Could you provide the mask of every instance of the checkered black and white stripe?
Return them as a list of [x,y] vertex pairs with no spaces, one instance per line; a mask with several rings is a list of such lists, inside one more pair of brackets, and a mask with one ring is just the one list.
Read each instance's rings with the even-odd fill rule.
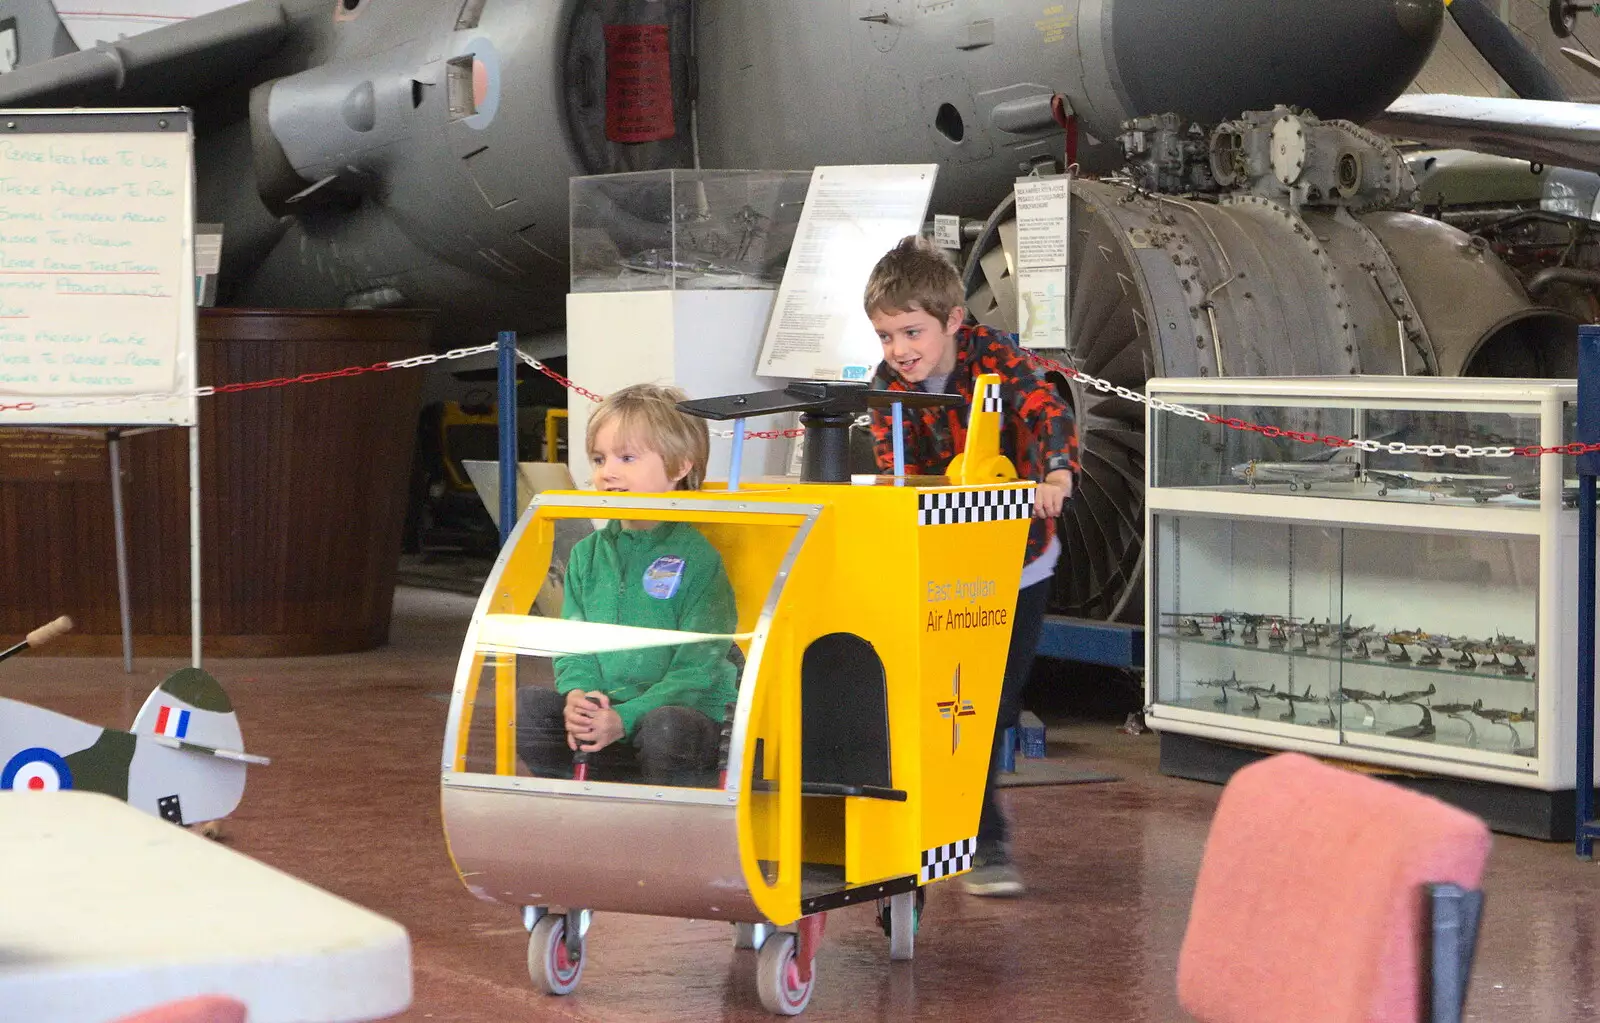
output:
[[920,883],[926,883],[971,869],[973,856],[976,850],[976,837],[922,851],[921,858]]
[[983,387],[981,406],[981,411],[987,413],[999,413],[1003,411],[1001,386],[997,384],[988,384]]
[[918,526],[959,524],[1031,518],[1033,512],[1034,492],[1033,488],[1008,488],[970,491],[954,491],[920,494],[918,498]]

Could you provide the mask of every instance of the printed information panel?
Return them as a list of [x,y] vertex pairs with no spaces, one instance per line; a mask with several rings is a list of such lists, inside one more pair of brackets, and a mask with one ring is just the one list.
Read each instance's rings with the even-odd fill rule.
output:
[[1017,179],[1015,186],[1019,342],[1028,349],[1067,350],[1070,339],[1070,298],[1068,280],[1070,260],[1070,175]]
[[921,230],[939,166],[931,164],[816,167],[758,362],[757,374],[805,379],[867,381],[882,357],[880,342],[862,306],[867,279],[879,259],[906,236]]
[[[152,400],[0,412],[0,425],[31,423],[193,425],[195,401],[184,394],[195,386],[192,145],[184,111],[123,112],[15,114],[16,133],[0,135],[0,405],[41,399],[165,395]],[[136,130],[115,131],[121,117]]]

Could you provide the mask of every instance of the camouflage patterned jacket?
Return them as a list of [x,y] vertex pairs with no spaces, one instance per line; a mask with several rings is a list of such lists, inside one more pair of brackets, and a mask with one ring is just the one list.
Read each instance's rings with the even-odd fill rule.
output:
[[[942,475],[951,460],[963,450],[975,376],[986,372],[1000,375],[1003,395],[1009,413],[1001,430],[1001,452],[1013,462],[1022,478],[1042,481],[1049,472],[1065,468],[1075,472],[1079,469],[1077,433],[1071,414],[1058,392],[1028,360],[1014,335],[979,325],[965,325],[956,334],[956,362],[945,388],[966,400],[961,407],[905,411],[904,468],[909,475]],[[876,460],[881,471],[892,472],[893,450],[890,412],[874,409],[871,422]],[[1032,563],[1048,545],[1057,525],[1054,520],[1034,519],[1030,529],[1025,560]],[[907,384],[883,362],[879,363],[872,386],[892,390],[923,390],[922,384]]]

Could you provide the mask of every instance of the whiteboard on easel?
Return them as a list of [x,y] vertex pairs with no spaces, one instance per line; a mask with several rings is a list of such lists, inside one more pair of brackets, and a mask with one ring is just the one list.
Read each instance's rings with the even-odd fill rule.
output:
[[9,111],[0,116],[0,406],[37,403],[36,410],[0,410],[0,425],[193,425],[197,422],[196,387],[193,146],[190,113],[181,109]]

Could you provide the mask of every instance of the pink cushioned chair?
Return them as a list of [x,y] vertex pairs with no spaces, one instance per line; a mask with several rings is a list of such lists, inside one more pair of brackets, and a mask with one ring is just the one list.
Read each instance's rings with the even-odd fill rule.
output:
[[1203,1023],[1408,1023],[1460,1019],[1481,907],[1480,883],[1491,841],[1483,821],[1428,796],[1287,752],[1240,769],[1225,788],[1209,834],[1178,966],[1178,995],[1184,1008]]
[[164,1004],[117,1020],[112,1023],[245,1023],[247,1016],[247,1006],[242,1002],[232,998],[215,995],[194,997]]

